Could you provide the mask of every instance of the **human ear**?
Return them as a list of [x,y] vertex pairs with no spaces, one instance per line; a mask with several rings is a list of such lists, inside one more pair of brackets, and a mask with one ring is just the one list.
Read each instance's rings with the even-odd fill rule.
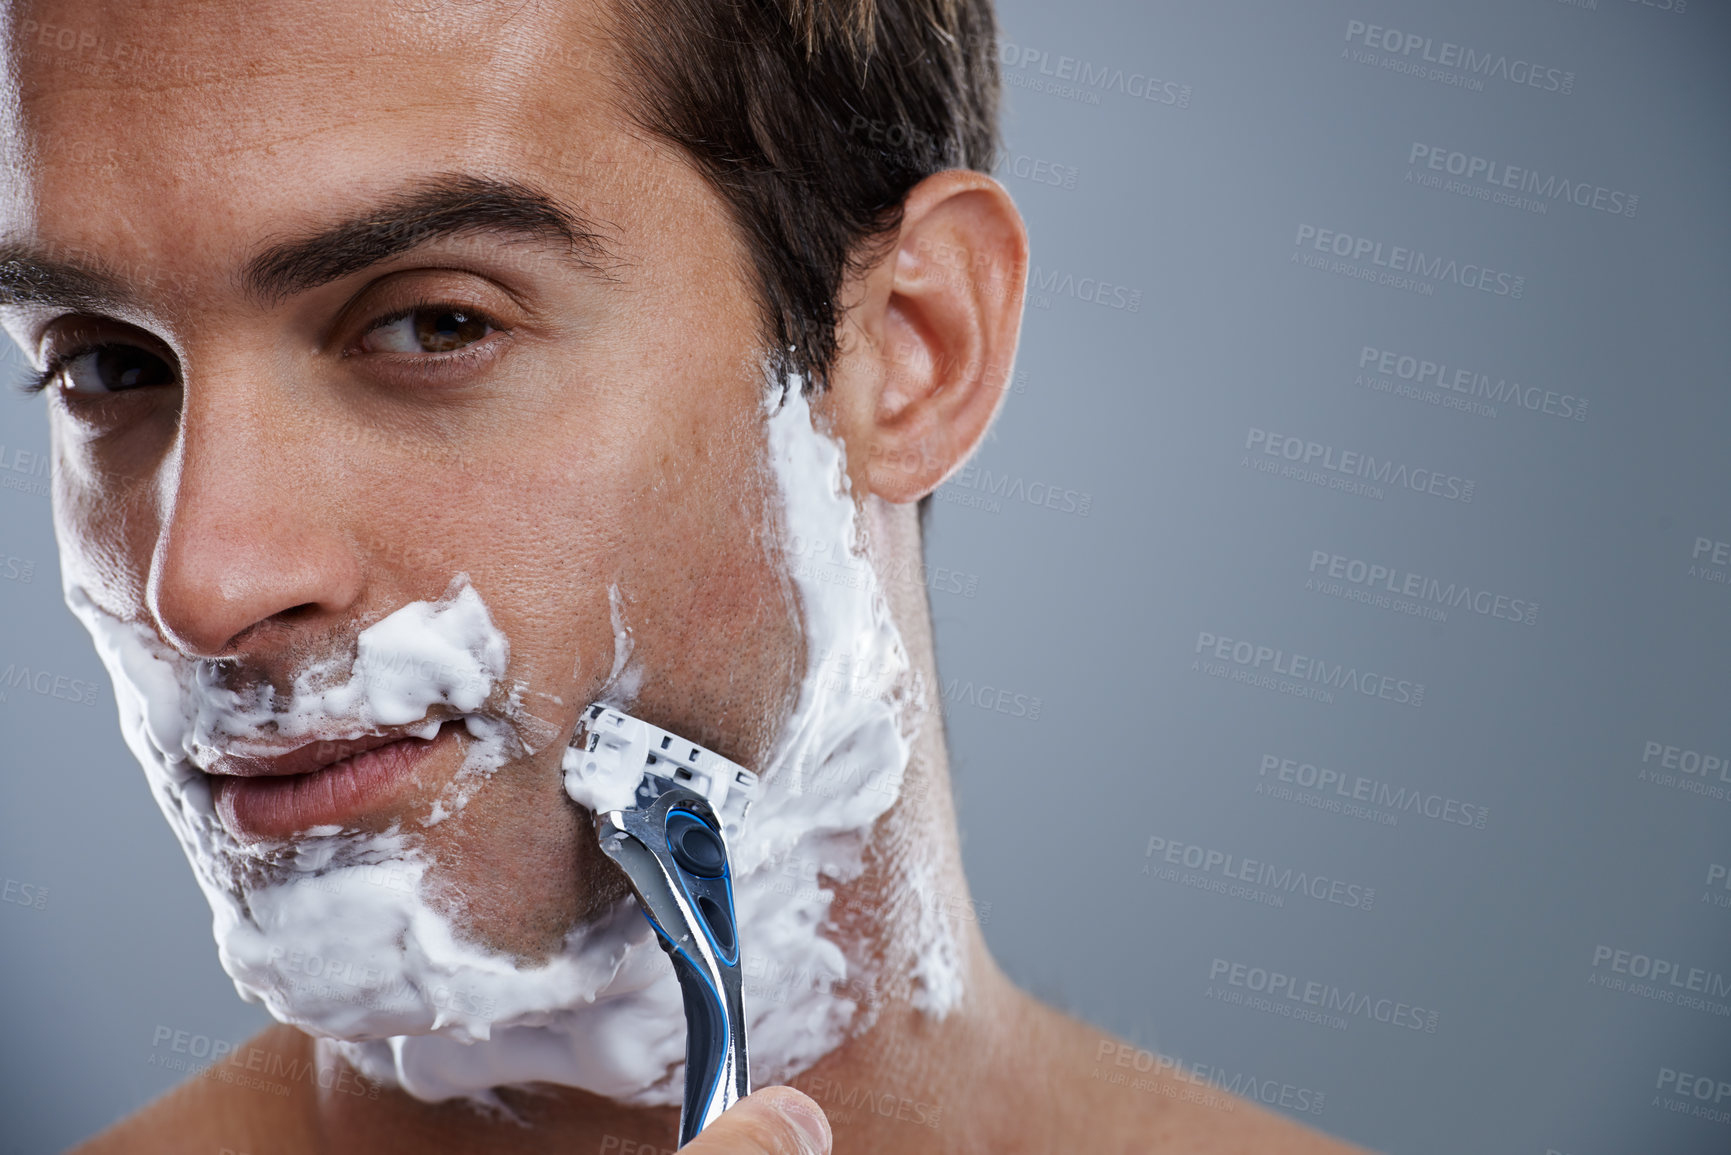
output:
[[966,460],[984,436],[1008,386],[1019,330],[1028,265],[1028,242],[1020,214],[1001,184],[971,170],[949,170],[925,178],[906,197],[900,227],[864,280],[861,297],[847,314],[865,338],[842,357],[840,385],[856,394],[844,405],[852,411],[853,435],[869,449],[863,472],[869,491],[892,503],[911,503],[930,493]]

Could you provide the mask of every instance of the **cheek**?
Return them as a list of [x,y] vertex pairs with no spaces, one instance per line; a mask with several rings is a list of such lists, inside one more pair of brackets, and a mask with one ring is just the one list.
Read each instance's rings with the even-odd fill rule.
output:
[[75,584],[82,586],[99,606],[118,617],[132,621],[144,611],[150,560],[155,546],[155,516],[145,485],[128,485],[107,498],[99,497],[70,470],[57,470],[53,490],[53,515],[63,574]]
[[628,548],[629,564],[620,581],[634,633],[634,658],[644,670],[641,694],[645,712],[667,719],[667,724],[752,765],[766,750],[791,704],[803,650],[797,603],[768,520],[773,482],[752,456],[750,466],[725,474],[715,470],[703,483],[686,486],[680,498],[643,506],[646,524],[655,525]]

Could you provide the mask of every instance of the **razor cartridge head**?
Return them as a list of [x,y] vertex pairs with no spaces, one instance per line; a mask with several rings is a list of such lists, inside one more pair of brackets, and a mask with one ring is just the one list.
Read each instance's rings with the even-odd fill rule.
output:
[[735,835],[758,788],[757,774],[695,743],[612,708],[593,703],[583,714],[585,733],[582,752],[575,761],[575,773],[581,778],[597,776],[616,782],[640,776],[634,801],[638,809],[648,809],[659,796],[676,787],[694,792],[713,808],[726,835]]

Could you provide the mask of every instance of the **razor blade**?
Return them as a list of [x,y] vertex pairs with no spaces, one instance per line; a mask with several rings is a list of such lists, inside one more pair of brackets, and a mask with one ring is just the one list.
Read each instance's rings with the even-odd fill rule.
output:
[[587,735],[574,769],[580,780],[598,776],[610,782],[639,777],[634,803],[638,809],[648,809],[660,795],[675,787],[690,790],[704,799],[719,815],[725,835],[734,836],[758,788],[758,775],[697,744],[610,707],[594,703],[584,711],[583,724]]

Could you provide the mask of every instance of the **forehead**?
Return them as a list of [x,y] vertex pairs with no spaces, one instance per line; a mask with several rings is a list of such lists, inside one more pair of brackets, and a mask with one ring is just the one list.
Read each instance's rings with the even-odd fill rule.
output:
[[580,170],[606,172],[608,156],[626,141],[610,104],[612,81],[600,32],[600,0],[502,3],[491,0],[294,0],[286,4],[239,0],[115,4],[99,0],[17,3],[5,14],[8,94],[0,103],[0,146],[8,153],[0,229],[98,250],[120,246],[122,259],[174,253],[175,262],[265,233],[367,189],[396,186],[408,172],[491,172],[558,182]]

